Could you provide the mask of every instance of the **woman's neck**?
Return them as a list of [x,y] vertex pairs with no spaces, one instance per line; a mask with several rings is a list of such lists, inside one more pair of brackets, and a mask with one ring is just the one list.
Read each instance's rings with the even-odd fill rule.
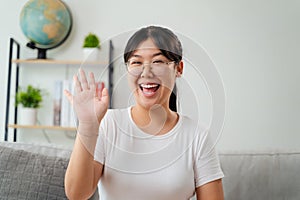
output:
[[169,109],[157,104],[153,106],[149,109],[144,108],[138,105],[134,106],[131,111],[132,118],[136,125],[145,132],[149,134],[156,135],[161,135],[166,133],[172,129],[176,124],[178,120],[178,116],[176,112],[174,112]]

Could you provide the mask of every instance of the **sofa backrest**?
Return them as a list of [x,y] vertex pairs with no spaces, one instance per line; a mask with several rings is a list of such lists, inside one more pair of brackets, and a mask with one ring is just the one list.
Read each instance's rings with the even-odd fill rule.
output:
[[232,200],[286,200],[300,200],[300,151],[266,151],[264,152],[242,152],[220,153],[219,155],[221,166],[225,176],[223,180],[223,184],[225,196],[225,199]]

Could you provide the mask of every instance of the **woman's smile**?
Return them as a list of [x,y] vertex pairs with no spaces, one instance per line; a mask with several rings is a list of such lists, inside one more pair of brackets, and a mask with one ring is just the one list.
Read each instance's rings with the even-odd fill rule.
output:
[[139,87],[142,92],[143,93],[145,97],[151,97],[155,95],[160,86],[160,84],[152,83],[141,83],[143,84],[139,84]]

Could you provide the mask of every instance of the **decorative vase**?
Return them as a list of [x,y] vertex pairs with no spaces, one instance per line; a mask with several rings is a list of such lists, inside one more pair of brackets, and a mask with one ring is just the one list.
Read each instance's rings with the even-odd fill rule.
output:
[[35,125],[37,121],[37,109],[33,108],[21,107],[19,113],[20,113],[19,117],[20,116],[19,124],[22,125]]
[[91,62],[95,61],[94,62],[99,60],[99,48],[85,48],[87,47],[83,48],[83,59],[84,63],[86,61],[93,61]]

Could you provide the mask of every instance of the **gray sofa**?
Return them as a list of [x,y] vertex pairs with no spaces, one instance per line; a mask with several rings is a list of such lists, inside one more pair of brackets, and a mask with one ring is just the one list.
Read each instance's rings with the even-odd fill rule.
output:
[[[0,142],[0,200],[11,200],[28,199],[32,200],[36,199],[43,200],[56,199],[58,200],[67,199],[64,189],[64,177],[71,151],[66,149],[52,146],[44,146],[18,143]],[[94,200],[99,199],[98,191],[95,191],[94,195],[90,199]]]
[[[226,200],[300,200],[300,151],[275,151],[255,152],[251,152],[221,152],[219,155],[221,166],[225,175],[223,182],[224,191]],[[53,146],[44,146],[27,144],[0,142],[0,199],[61,199],[66,199],[64,191],[64,175],[68,162],[71,151],[66,149]],[[100,199],[97,190],[91,199]]]

